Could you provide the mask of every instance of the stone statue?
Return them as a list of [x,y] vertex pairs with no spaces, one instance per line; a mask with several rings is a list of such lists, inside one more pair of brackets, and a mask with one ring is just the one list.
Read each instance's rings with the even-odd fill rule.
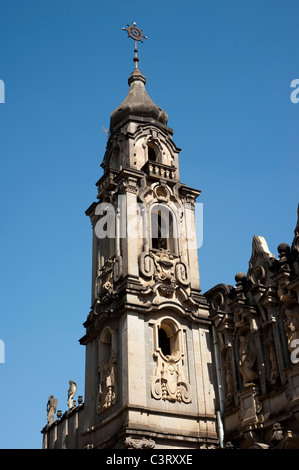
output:
[[47,403],[47,420],[48,426],[52,425],[55,420],[55,415],[57,407],[58,401],[58,399],[53,397],[55,396],[54,395],[50,395],[50,396]]
[[113,363],[107,374],[103,378],[100,383],[97,398],[97,412],[98,414],[105,411],[115,404],[116,400],[116,389],[115,370],[115,366]]
[[285,328],[288,344],[288,348],[290,352],[292,352],[294,348],[294,344],[292,344],[293,340],[299,339],[298,320],[298,314],[294,312],[293,313],[293,309],[287,308],[285,312],[286,319],[285,324]]
[[240,371],[242,375],[243,379],[243,384],[245,385],[257,379],[258,377],[256,373],[253,369],[254,364],[256,360],[256,352],[254,347],[248,340],[245,336],[240,336],[240,345],[239,350],[240,358],[239,363]]
[[77,386],[75,382],[71,380],[69,382],[68,396],[68,400],[67,403],[70,411],[74,406],[74,402],[73,399],[75,395],[77,390]]
[[275,423],[273,426],[272,431],[272,435],[270,439],[270,447],[274,448],[278,447],[280,443],[283,439],[283,431],[280,423]]

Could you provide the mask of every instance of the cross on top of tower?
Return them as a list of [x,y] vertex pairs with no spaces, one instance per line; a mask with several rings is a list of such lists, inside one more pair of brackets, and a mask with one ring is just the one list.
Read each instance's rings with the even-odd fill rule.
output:
[[135,43],[135,47],[134,51],[135,55],[133,59],[135,63],[135,67],[137,70],[138,66],[138,63],[139,59],[137,55],[138,51],[137,46],[137,41],[143,42],[143,39],[148,39],[148,37],[143,35],[142,31],[143,30],[136,27],[136,22],[133,22],[133,24],[131,27],[128,23],[126,28],[121,28],[126,31],[127,31],[129,37],[133,39]]

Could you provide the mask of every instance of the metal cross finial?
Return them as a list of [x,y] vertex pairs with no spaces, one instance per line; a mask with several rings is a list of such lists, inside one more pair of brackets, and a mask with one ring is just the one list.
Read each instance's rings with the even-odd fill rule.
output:
[[143,39],[148,39],[147,36],[142,35],[142,30],[136,27],[136,23],[134,21],[132,26],[128,25],[127,23],[128,28],[121,28],[126,31],[127,31],[129,37],[133,39],[135,43],[135,47],[134,52],[135,52],[135,56],[133,60],[135,63],[135,68],[138,68],[138,63],[139,59],[137,55],[138,50],[137,47],[137,41],[143,42]]

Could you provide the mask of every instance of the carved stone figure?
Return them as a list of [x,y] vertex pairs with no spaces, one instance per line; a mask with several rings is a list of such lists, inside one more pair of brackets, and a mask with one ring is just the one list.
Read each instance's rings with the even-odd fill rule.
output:
[[48,426],[52,425],[55,420],[55,414],[57,409],[58,399],[53,397],[55,396],[54,395],[50,395],[50,396],[47,403],[47,420]]
[[241,422],[241,427],[246,430],[246,438],[252,442],[257,442],[257,438],[255,439],[253,435],[248,426],[252,426],[257,429],[264,420],[262,405],[262,401],[260,401],[260,390],[256,385],[251,383],[252,384],[247,384],[247,386],[237,392],[237,396],[239,400],[239,408],[238,415]]
[[77,390],[77,386],[75,382],[71,380],[69,382],[68,397],[67,404],[70,411],[75,406],[74,403],[73,399],[75,395]]
[[273,448],[278,447],[280,443],[283,439],[283,431],[280,423],[275,423],[273,426],[272,431],[272,435],[270,439],[270,444],[271,448]]
[[98,295],[102,296],[109,295],[113,292],[113,272],[115,260],[114,257],[109,257],[105,262],[101,269],[100,268],[97,284],[98,282]]
[[239,362],[240,371],[242,375],[243,379],[243,384],[245,385],[248,383],[252,382],[258,378],[257,374],[253,369],[256,359],[256,351],[254,345],[247,339],[249,338],[242,335],[240,338],[240,342],[239,353],[240,357]]
[[101,336],[99,344],[99,382],[98,393],[96,402],[97,414],[101,413],[109,409],[116,402],[117,394],[116,366],[117,362],[117,352],[116,331],[110,328],[105,328]]
[[113,363],[107,374],[103,376],[101,381],[99,387],[97,398],[97,412],[98,414],[107,410],[113,405],[115,404],[116,400],[116,389],[115,370],[115,366]]
[[293,340],[299,339],[298,320],[298,314],[295,313],[292,308],[287,308],[285,311],[286,320],[285,323],[285,329],[287,337],[288,347],[290,353],[293,353],[292,352],[294,348],[294,344],[292,345]]

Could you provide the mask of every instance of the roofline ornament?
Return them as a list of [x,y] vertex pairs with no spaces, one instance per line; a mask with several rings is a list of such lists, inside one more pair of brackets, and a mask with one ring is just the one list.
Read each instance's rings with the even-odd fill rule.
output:
[[138,51],[137,46],[137,41],[139,41],[143,43],[143,39],[148,39],[148,37],[143,35],[142,31],[143,30],[136,27],[136,22],[133,22],[133,24],[131,27],[128,23],[126,28],[122,27],[124,28],[121,29],[127,31],[129,37],[133,39],[135,44],[135,48],[134,51],[135,55],[133,59],[135,63],[135,67],[137,70],[138,66],[138,63],[139,59],[137,55]]

